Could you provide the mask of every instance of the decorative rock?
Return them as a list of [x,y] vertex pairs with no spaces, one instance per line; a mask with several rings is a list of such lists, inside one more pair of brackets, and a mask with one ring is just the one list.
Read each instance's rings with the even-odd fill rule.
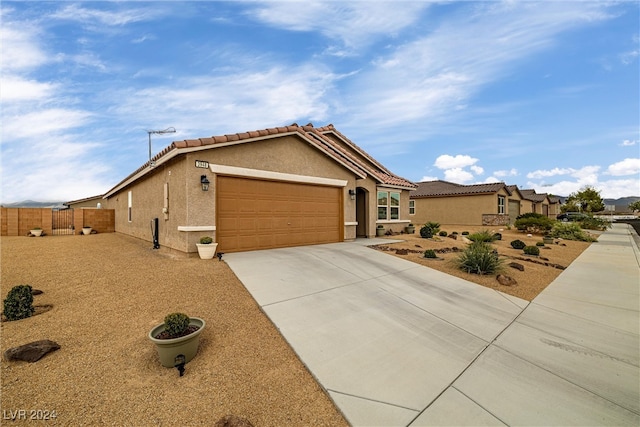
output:
[[448,237],[452,239],[457,240],[457,235],[455,234],[450,234],[446,237]]
[[214,427],[254,427],[251,422],[244,418],[233,415],[226,415],[215,423]]
[[47,340],[40,340],[20,346],[7,349],[4,353],[4,358],[9,361],[14,360],[23,360],[32,363],[37,361],[50,352],[60,349],[60,345],[53,341]]
[[396,252],[397,255],[407,255],[409,251],[408,249],[397,249]]
[[43,294],[43,291],[41,290],[36,289],[32,289],[32,295],[38,295]]
[[520,271],[524,271],[525,269],[524,265],[514,262],[512,262],[508,264],[508,266],[518,270]]
[[507,286],[513,286],[517,284],[517,281],[509,276],[498,274],[496,278],[498,282],[502,285]]

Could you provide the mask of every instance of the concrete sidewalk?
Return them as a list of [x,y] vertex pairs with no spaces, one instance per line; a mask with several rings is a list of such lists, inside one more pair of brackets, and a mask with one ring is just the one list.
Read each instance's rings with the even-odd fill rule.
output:
[[531,304],[525,301],[362,246],[360,242],[227,254],[226,261],[353,425],[517,425],[521,424],[568,425],[638,425],[640,421],[638,314],[639,253],[627,226],[616,225],[591,246]]

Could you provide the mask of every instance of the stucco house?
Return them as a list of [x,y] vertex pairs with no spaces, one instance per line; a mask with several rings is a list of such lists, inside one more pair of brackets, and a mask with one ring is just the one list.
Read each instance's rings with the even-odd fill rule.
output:
[[560,200],[558,197],[549,195],[546,193],[538,193],[533,189],[522,189],[520,191],[524,199],[528,203],[525,203],[526,208],[526,212],[532,212],[544,215],[553,219],[560,213]]
[[416,185],[394,174],[342,134],[332,125],[317,128],[310,124],[301,127],[295,123],[288,126],[174,142],[103,195],[105,207],[115,210],[115,228],[117,232],[152,241],[152,230],[156,223],[159,246],[187,253],[196,252],[196,244],[202,236],[211,236],[221,252],[230,252],[345,241],[360,237],[374,237],[378,223],[391,230],[400,231],[409,223],[409,193]]

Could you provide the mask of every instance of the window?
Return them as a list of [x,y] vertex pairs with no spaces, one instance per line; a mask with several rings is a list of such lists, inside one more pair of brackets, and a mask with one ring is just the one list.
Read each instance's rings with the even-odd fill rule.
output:
[[410,200],[409,203],[409,213],[410,215],[414,215],[415,213],[415,200]]
[[390,219],[395,220],[399,219],[400,194],[401,193],[397,193],[391,192],[390,195],[390,206],[391,204],[390,213]]
[[378,214],[378,220],[386,220],[387,218],[388,206],[388,193],[379,191],[377,196]]
[[505,197],[500,195],[498,197],[498,214],[505,214]]
[[132,222],[132,193],[130,190],[128,193],[128,222]]
[[396,192],[392,192],[378,191],[377,202],[378,209],[378,213],[377,220],[395,220],[399,219],[400,199],[400,193]]

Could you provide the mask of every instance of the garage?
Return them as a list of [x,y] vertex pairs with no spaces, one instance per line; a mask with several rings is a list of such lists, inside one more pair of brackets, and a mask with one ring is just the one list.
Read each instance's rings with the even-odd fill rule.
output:
[[509,199],[508,203],[508,207],[509,211],[508,211],[510,218],[510,222],[511,224],[515,223],[516,218],[520,215],[520,201],[518,200],[513,200]]
[[338,242],[343,240],[343,218],[342,195],[343,189],[339,187],[218,175],[216,183],[216,237],[219,244],[218,248],[219,252],[233,252]]

